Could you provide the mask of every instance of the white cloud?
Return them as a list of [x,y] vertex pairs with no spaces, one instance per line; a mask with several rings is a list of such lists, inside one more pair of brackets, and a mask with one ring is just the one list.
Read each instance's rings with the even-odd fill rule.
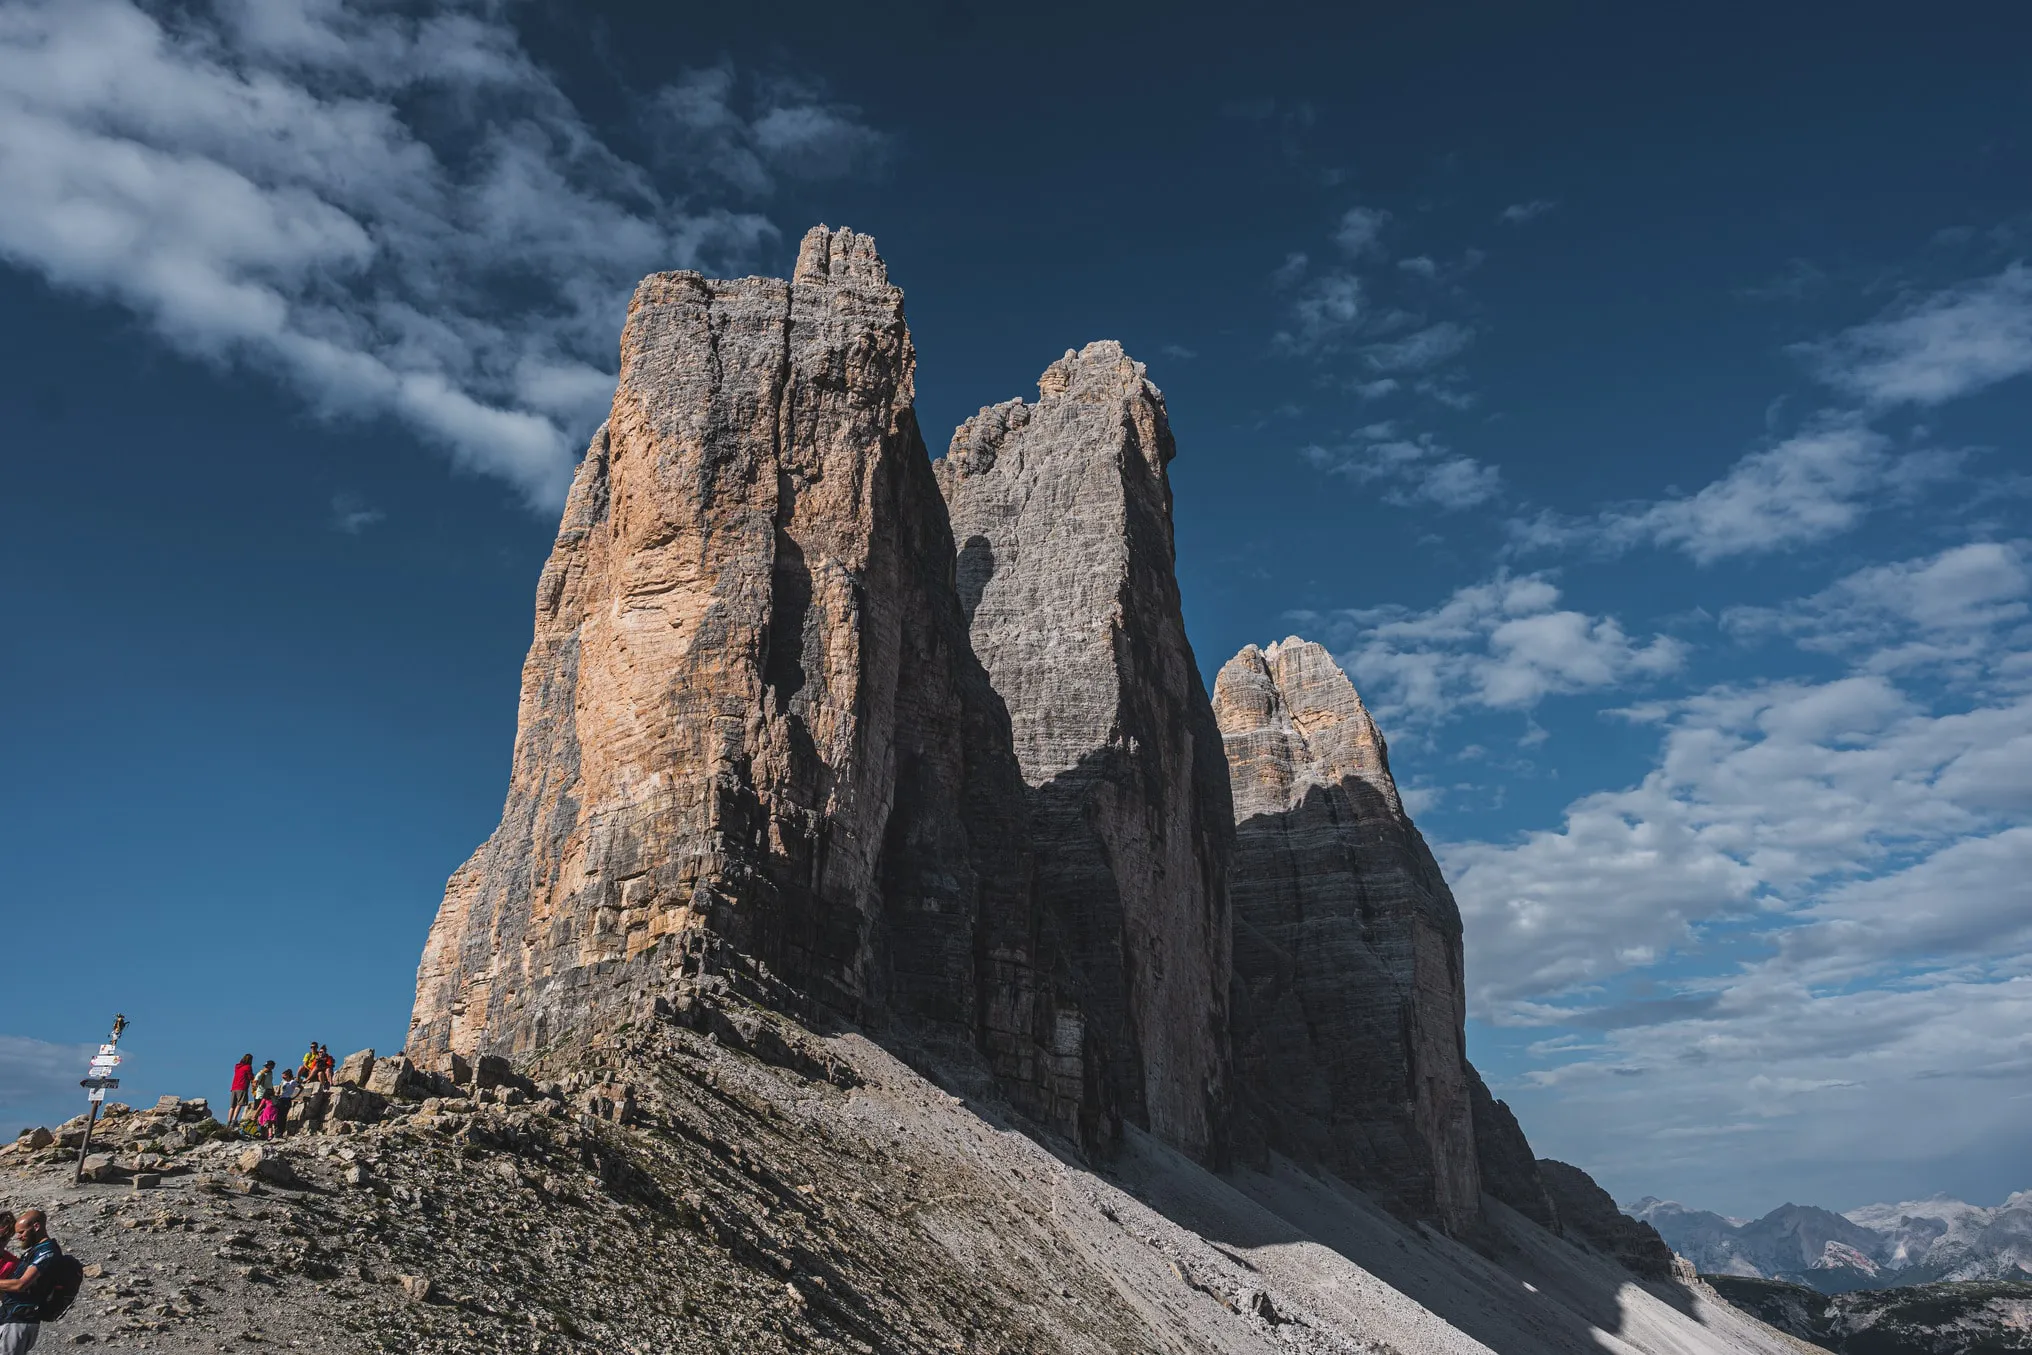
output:
[[[1344,337],[1355,332],[1371,317],[1364,285],[1356,275],[1341,270],[1315,275],[1301,284],[1291,306],[1292,326],[1277,333],[1274,340],[1279,348],[1295,353],[1317,355],[1333,350]],[[1303,260],[1303,255],[1293,255],[1293,260]]]
[[1357,206],[1350,209],[1343,215],[1336,227],[1333,238],[1342,251],[1353,258],[1380,252],[1382,231],[1390,220],[1390,214],[1384,210]]
[[1642,643],[1627,635],[1614,619],[1559,608],[1560,590],[1543,576],[1504,576],[1459,590],[1437,608],[1424,612],[1388,607],[1343,612],[1324,619],[1345,651],[1339,658],[1382,718],[1429,725],[1468,707],[1526,711],[1550,695],[1613,687],[1674,672],[1685,660],[1684,646],[1670,637],[1656,636]]
[[1785,635],[1811,651],[1856,655],[1870,671],[1891,672],[1931,667],[1953,677],[1971,664],[1987,667],[2000,633],[2019,634],[2032,611],[2032,571],[2023,542],[1976,542],[1949,549],[1933,556],[1863,569],[1843,578],[1824,591],[1781,607],[1736,607],[1722,614],[1723,627],[1743,637]]
[[1523,224],[1551,212],[1558,205],[1553,201],[1542,199],[1535,199],[1506,206],[1499,214],[1498,220],[1507,224]]
[[[167,25],[130,0],[0,0],[0,256],[61,286],[129,307],[179,350],[212,361],[243,361],[283,378],[326,414],[393,416],[446,449],[463,465],[507,479],[537,503],[560,497],[580,439],[611,392],[614,337],[632,284],[646,271],[745,256],[775,233],[764,217],[662,192],[648,172],[611,151],[489,6],[448,6],[418,18],[351,0],[218,0]],[[666,121],[707,138],[675,172],[686,184],[760,194],[780,175],[825,173],[875,143],[849,111],[788,88],[762,87],[739,112],[733,74],[720,70],[684,76],[662,100]]]
[[1498,468],[1452,452],[1429,435],[1401,436],[1393,424],[1378,424],[1362,430],[1347,444],[1334,448],[1311,444],[1300,453],[1315,467],[1365,485],[1379,482],[1386,485],[1386,501],[1407,505],[1422,502],[1456,511],[1491,500],[1501,491],[1501,477]]
[[1678,550],[1704,565],[1726,557],[1774,552],[1820,541],[1854,528],[1873,508],[1952,472],[1959,458],[1935,451],[1897,453],[1887,436],[1852,420],[1830,417],[1738,461],[1725,475],[1693,493],[1610,508],[1592,516],[1578,518],[1544,514],[1511,525],[1517,545],[1526,549],[1579,545],[1615,552],[1645,543]]
[[1362,359],[1371,369],[1380,372],[1427,371],[1457,356],[1467,348],[1474,338],[1473,328],[1459,322],[1442,321],[1420,328],[1402,338],[1365,345],[1361,351]]
[[1824,341],[1801,348],[1822,380],[1871,405],[1937,405],[2032,371],[2032,270],[2015,262],[2000,273],[1936,293],[1908,298],[1878,317]]
[[385,520],[386,514],[368,503],[358,495],[350,492],[342,492],[332,497],[330,522],[333,528],[347,535],[357,535]]
[[15,1132],[36,1122],[36,1116],[47,1120],[50,1107],[65,1099],[83,1100],[78,1084],[95,1046],[52,1043],[21,1036],[0,1034],[0,1133],[11,1139]]
[[[1481,1020],[1591,1034],[1536,1042],[1514,1091],[1541,1152],[1571,1151],[1610,1176],[1656,1191],[1700,1172],[1720,1191],[1731,1173],[1686,1127],[1744,1125],[1766,1186],[1776,1192],[1805,1164],[1938,1160],[1955,1152],[1995,1151],[2024,1126],[1992,1091],[1998,1076],[2032,1076],[2032,907],[2032,696],[2023,666],[2024,559],[2018,548],[1975,542],[1928,557],[1859,571],[1813,597],[1765,612],[1758,623],[1848,657],[1851,671],[1832,679],[1723,685],[1631,715],[1657,721],[1663,736],[1654,769],[1635,785],[1575,799],[1556,828],[1439,848],[1466,922],[1471,1008]],[[1949,658],[1884,664],[1915,632],[1957,636]],[[1931,678],[1980,668],[1976,699],[1951,696]]]

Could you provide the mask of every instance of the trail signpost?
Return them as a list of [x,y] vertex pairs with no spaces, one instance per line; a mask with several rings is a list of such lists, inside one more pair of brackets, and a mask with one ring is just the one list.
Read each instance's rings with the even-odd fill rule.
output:
[[92,1135],[107,1089],[119,1087],[119,1079],[114,1074],[122,1061],[116,1047],[127,1023],[123,1014],[116,1014],[109,1040],[99,1046],[98,1054],[90,1061],[87,1076],[80,1082],[88,1091],[90,1112],[74,1175],[74,1183],[82,1183],[85,1158],[89,1153]]

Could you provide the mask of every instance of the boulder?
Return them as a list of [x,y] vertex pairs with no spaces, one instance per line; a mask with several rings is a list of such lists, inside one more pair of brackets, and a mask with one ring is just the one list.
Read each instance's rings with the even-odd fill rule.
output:
[[335,1083],[360,1087],[367,1086],[374,1070],[376,1059],[375,1052],[371,1047],[356,1052],[348,1056],[339,1067],[335,1076]]
[[113,1155],[104,1153],[94,1153],[85,1157],[79,1172],[80,1180],[97,1183],[108,1183],[119,1179],[122,1174]]
[[40,1126],[24,1130],[17,1143],[29,1150],[40,1150],[55,1146],[56,1138],[50,1129]]
[[436,1090],[433,1077],[416,1066],[404,1055],[376,1060],[366,1086],[368,1091],[389,1099],[419,1101],[434,1094]]
[[328,1123],[373,1123],[380,1119],[387,1103],[380,1094],[352,1084],[337,1084],[332,1090],[332,1101],[326,1117]]
[[248,1148],[236,1159],[233,1169],[244,1177],[282,1187],[302,1188],[305,1184],[290,1160],[267,1145],[257,1145]]
[[486,1054],[478,1056],[473,1069],[472,1083],[478,1090],[519,1084],[522,1080],[516,1076],[507,1058],[494,1054]]

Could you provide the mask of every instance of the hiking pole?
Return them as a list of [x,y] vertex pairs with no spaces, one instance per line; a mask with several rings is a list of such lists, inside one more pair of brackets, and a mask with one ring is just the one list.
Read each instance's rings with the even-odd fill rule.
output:
[[107,1088],[119,1086],[119,1078],[111,1075],[121,1062],[117,1050],[117,1043],[127,1023],[124,1014],[116,1014],[109,1041],[101,1045],[98,1054],[91,1062],[89,1075],[80,1082],[89,1092],[90,1112],[74,1173],[74,1184],[82,1184],[85,1159],[89,1154],[92,1136]]

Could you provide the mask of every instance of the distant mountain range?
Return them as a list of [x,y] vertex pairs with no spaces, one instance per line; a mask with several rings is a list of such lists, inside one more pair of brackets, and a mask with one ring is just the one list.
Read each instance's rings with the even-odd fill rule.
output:
[[2032,1280],[2032,1191],[2020,1191],[1993,1208],[1939,1196],[1927,1200],[1866,1206],[1843,1214],[1812,1206],[1787,1203],[1755,1221],[1735,1219],[1650,1196],[1623,1207],[1625,1213],[1652,1225],[1672,1248],[1706,1274],[1791,1281],[1829,1294],[1947,1281]]

